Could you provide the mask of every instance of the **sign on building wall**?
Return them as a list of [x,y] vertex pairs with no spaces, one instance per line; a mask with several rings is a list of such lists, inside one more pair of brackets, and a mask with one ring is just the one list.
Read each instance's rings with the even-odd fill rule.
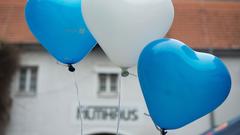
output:
[[[113,105],[86,105],[81,107],[82,115],[82,117],[85,123],[95,123],[93,124],[100,123],[110,123],[114,122],[118,120],[118,107]],[[122,106],[121,109],[120,114],[120,118],[122,122],[131,123],[138,123],[141,121],[142,117],[145,117],[141,107],[131,106]],[[80,110],[78,106],[76,107],[75,108],[75,113],[74,117],[76,122],[79,123],[80,123]]]

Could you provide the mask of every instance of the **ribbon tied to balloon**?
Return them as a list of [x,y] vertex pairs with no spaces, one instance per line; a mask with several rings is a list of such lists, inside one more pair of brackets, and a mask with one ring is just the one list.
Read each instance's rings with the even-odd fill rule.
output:
[[231,80],[229,72],[223,62],[218,58],[210,54],[198,52],[194,51],[182,42],[172,39],[160,39],[151,43],[146,47],[144,49],[139,59],[138,68],[138,74],[142,90],[149,112],[155,124],[163,129],[176,129],[184,126],[216,109],[220,105],[222,104],[229,94],[231,87]]

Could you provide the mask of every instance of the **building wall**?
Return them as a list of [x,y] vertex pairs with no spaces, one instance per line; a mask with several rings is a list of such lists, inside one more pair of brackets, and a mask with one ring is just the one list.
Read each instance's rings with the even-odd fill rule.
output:
[[233,58],[223,58],[224,61],[230,71],[231,76],[232,80],[232,88],[229,96],[225,102],[215,111],[216,123],[216,124],[220,124],[230,119],[234,119],[236,117],[240,116],[240,105],[239,107],[240,99],[240,57],[235,57]]
[[[38,71],[37,92],[36,96],[25,96],[19,95],[19,74],[17,74],[12,85],[12,96],[14,100],[12,111],[12,117],[7,135],[80,135],[80,122],[77,118],[77,102],[76,89],[73,82],[73,73],[68,72],[66,67],[56,62],[50,55],[42,51],[28,51],[21,54],[21,65],[28,66],[38,66]],[[108,107],[117,106],[117,97],[107,98],[99,97],[97,88],[98,84],[97,78],[98,72],[120,72],[120,70],[112,64],[102,52],[97,50],[92,53],[76,66],[76,79],[79,85],[80,97],[83,108],[91,106],[98,107]],[[133,120],[121,120],[120,132],[125,135],[159,135],[159,132],[155,128],[150,118],[144,115],[147,111],[137,78],[133,76],[130,76],[126,78],[122,78],[122,107],[125,111],[127,113],[132,110],[136,110],[137,119]],[[240,58],[224,58],[224,60],[231,72],[233,81],[233,89],[227,101],[215,112],[216,122],[218,124],[240,115],[240,107],[236,104],[240,102],[240,82]],[[96,118],[92,120],[84,120],[84,132],[87,134],[99,133],[104,132],[115,133],[117,124],[116,118],[104,120]],[[208,115],[183,128],[168,133],[171,135],[197,135],[205,131],[210,128],[210,120]],[[132,68],[129,72],[136,74],[136,68]]]

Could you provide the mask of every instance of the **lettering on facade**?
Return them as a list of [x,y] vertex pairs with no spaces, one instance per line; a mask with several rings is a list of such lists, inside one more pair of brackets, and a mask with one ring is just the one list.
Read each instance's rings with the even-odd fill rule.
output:
[[[82,110],[82,116],[84,120],[91,121],[113,121],[118,119],[118,108],[115,106],[86,106],[81,108]],[[139,109],[133,108],[126,108],[122,107],[120,113],[120,117],[122,121],[130,122],[134,122],[138,120],[139,119],[138,110]],[[78,107],[77,111],[77,115],[76,116],[77,120],[80,120],[80,110]]]

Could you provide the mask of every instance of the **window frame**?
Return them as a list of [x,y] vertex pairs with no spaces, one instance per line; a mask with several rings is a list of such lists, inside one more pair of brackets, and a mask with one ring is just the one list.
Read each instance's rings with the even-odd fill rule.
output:
[[[17,96],[25,96],[29,97],[36,96],[37,94],[38,85],[38,81],[39,67],[36,65],[30,65],[26,66],[20,66],[18,73],[18,79],[17,77],[18,81],[17,92]],[[26,70],[25,81],[26,82],[21,82],[22,70]],[[33,90],[32,88],[32,82],[34,78],[35,80],[35,85]],[[21,89],[21,85],[23,85],[20,83],[25,83],[24,85],[24,89]],[[35,74],[35,77],[33,77],[33,74]]]
[[[118,68],[112,67],[96,67],[95,70],[96,74],[96,78],[97,82],[96,80],[97,85],[96,83],[97,96],[100,98],[117,98],[118,92],[118,83],[120,78],[121,72],[122,71]],[[99,75],[101,74],[105,74],[107,75],[106,80],[106,90],[101,92],[100,89],[100,84]],[[117,76],[117,86],[116,91],[112,91],[111,88],[111,74],[116,74]]]

